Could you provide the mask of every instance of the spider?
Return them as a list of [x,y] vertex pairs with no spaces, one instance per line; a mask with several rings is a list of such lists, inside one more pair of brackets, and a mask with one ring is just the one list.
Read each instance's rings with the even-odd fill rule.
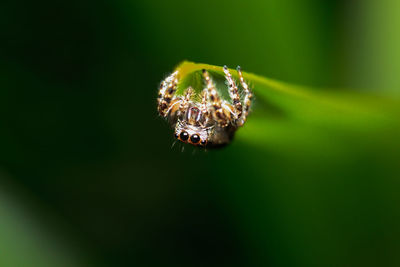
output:
[[241,69],[238,65],[237,70],[244,95],[242,104],[239,93],[238,88],[231,74],[225,65],[223,68],[229,89],[230,102],[221,98],[213,81],[208,72],[204,69],[201,71],[205,81],[205,87],[202,91],[198,102],[192,87],[188,87],[183,94],[179,96],[175,94],[179,78],[179,71],[174,72],[161,82],[158,98],[158,112],[162,117],[167,118],[174,130],[175,138],[183,142],[202,147],[218,147],[226,145],[231,141],[236,130],[243,125],[246,121],[252,102],[253,95],[243,78]]

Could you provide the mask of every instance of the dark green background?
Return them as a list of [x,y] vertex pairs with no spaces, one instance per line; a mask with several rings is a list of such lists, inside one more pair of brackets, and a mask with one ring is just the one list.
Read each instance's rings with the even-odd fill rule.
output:
[[[365,90],[391,97],[399,96],[400,38],[400,7],[397,1],[320,1],[258,0],[236,1],[20,1],[1,2],[0,10],[0,266],[400,266],[399,190],[398,160],[394,158],[386,172],[378,154],[369,153],[348,163],[344,159],[304,154],[300,161],[288,151],[277,153],[278,147],[265,150],[236,141],[223,150],[203,152],[186,149],[182,154],[179,145],[172,148],[172,132],[155,111],[158,83],[182,60],[234,67],[239,64],[246,71],[297,84],[321,87],[355,88],[347,90]],[[294,147],[292,153],[302,154]]]

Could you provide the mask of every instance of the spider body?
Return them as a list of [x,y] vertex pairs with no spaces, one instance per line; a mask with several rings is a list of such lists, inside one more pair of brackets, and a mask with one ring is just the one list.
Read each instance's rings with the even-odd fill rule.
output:
[[[231,141],[236,130],[245,123],[251,106],[252,94],[248,86],[245,82],[240,68],[237,69],[244,95],[242,104],[238,88],[226,65],[223,69],[228,85],[230,100],[222,99],[215,85],[207,71],[203,70],[203,76],[206,87],[202,90],[200,98],[196,96],[193,89],[189,87],[184,91],[183,95],[177,95],[176,92],[178,82],[179,72],[174,72],[161,83],[158,98],[158,110],[160,115],[168,119],[175,132],[175,138],[185,143],[189,143],[196,146],[207,147],[217,147],[225,145]],[[201,101],[196,100],[201,98]]]

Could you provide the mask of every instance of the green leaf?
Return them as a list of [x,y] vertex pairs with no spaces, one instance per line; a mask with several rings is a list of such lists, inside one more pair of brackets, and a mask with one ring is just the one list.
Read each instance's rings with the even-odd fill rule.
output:
[[[244,72],[244,77],[251,85],[255,98],[252,112],[244,126],[239,129],[232,143],[224,149],[204,153],[204,162],[198,162],[191,170],[216,183],[221,189],[219,193],[223,203],[232,205],[232,221],[244,229],[243,239],[254,266],[264,266],[267,261],[280,266],[342,266],[347,264],[360,265],[360,256],[371,255],[365,265],[383,261],[388,265],[392,265],[390,257],[373,262],[376,252],[376,244],[390,250],[398,229],[399,184],[400,170],[400,145],[399,100],[348,89],[322,89],[293,85]],[[180,91],[189,86],[201,87],[200,70],[204,68],[215,76],[222,75],[222,67],[184,62],[178,68],[181,74]],[[235,69],[230,71],[237,78]],[[190,159],[191,168],[194,161]],[[360,254],[351,252],[359,250]]]
[[[399,132],[400,105],[399,101],[382,96],[342,89],[319,89],[289,84],[249,73],[244,72],[244,77],[250,85],[255,95],[255,101],[247,123],[237,132],[237,141],[260,149],[304,157],[304,153],[314,157],[326,156],[343,157],[355,156],[359,153],[364,153],[366,149],[384,151],[389,150],[393,152],[399,148]],[[182,93],[188,86],[194,87],[196,91],[200,91],[203,85],[201,70],[206,68],[218,81],[223,75],[222,67],[184,61],[177,68],[180,73],[180,81],[178,85],[178,93]],[[225,85],[219,81],[218,86],[221,91],[227,91]],[[232,75],[237,79],[237,70],[231,70]]]

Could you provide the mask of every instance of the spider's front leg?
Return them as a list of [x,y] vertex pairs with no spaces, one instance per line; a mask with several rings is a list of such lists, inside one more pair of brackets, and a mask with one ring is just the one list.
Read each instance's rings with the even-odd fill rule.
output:
[[242,109],[242,104],[240,101],[240,97],[237,86],[228,69],[226,65],[223,68],[224,74],[225,72],[225,77],[228,82],[229,90],[229,94],[232,101],[234,112],[233,110],[234,118],[236,120],[241,117],[243,108]]
[[216,90],[216,86],[215,85],[211,79],[208,73],[204,68],[203,70],[203,74],[205,81],[206,79],[206,83],[207,89],[206,87],[208,97],[210,101],[209,112],[210,116],[222,127],[226,127],[231,122],[232,118],[232,111],[231,107],[228,106],[230,105],[221,100],[220,96]]
[[178,71],[176,71],[170,75],[161,83],[158,96],[158,110],[160,115],[164,117],[167,117],[169,113],[177,104],[179,102],[174,95],[176,91],[178,80],[177,75],[178,77]]
[[245,96],[244,99],[244,109],[242,115],[238,120],[238,126],[242,126],[246,121],[252,102],[253,95],[249,87],[245,81],[244,80],[241,70],[240,66],[238,66],[237,69],[241,85],[242,85]]

